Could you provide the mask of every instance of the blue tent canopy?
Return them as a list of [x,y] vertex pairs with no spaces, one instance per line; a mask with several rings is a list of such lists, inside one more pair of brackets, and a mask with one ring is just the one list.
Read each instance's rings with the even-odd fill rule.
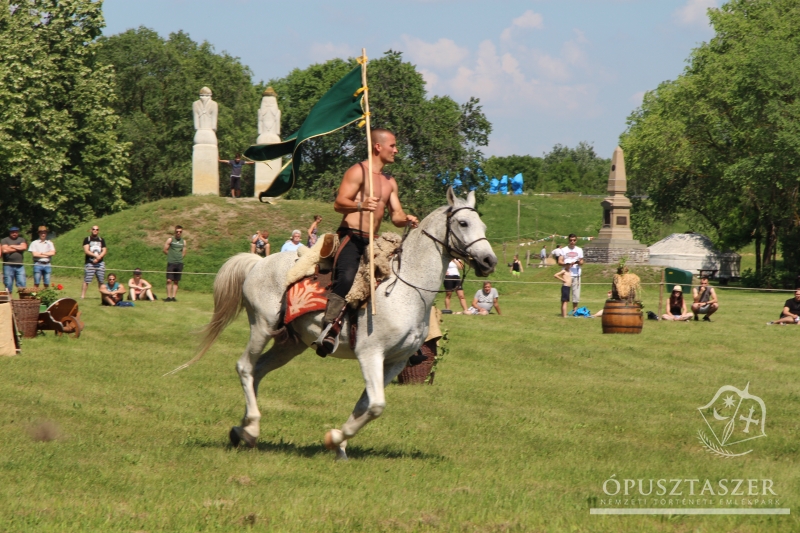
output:
[[524,183],[522,174],[519,173],[511,179],[511,187],[514,195],[521,195],[523,192],[523,187]]
[[500,194],[508,195],[508,178],[505,174],[500,180],[500,186],[499,188]]

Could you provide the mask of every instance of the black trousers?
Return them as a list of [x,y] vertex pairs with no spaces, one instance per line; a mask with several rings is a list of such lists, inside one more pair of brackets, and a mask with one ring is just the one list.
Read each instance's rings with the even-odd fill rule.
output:
[[365,233],[347,228],[339,228],[337,231],[341,242],[347,240],[338,252],[338,256],[333,275],[333,279],[331,291],[344,299],[352,286],[360,264],[361,258],[368,250],[369,240],[369,236]]

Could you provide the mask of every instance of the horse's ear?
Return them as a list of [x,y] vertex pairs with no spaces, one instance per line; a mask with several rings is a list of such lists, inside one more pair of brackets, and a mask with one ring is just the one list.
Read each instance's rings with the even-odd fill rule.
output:
[[449,206],[452,207],[455,205],[456,201],[456,197],[452,187],[453,186],[449,186],[446,195],[447,201]]
[[476,203],[475,192],[471,190],[468,194],[468,195],[466,200],[469,207],[474,209]]

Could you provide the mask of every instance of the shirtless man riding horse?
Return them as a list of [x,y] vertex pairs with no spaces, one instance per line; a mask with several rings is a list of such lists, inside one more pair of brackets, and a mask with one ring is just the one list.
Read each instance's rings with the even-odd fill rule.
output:
[[[331,291],[328,297],[324,319],[324,328],[317,343],[317,354],[323,357],[333,353],[341,325],[341,320],[346,304],[345,297],[352,287],[362,256],[368,252],[369,232],[377,235],[386,208],[389,208],[392,223],[397,227],[418,227],[418,219],[412,215],[408,215],[403,211],[398,194],[398,187],[394,178],[383,172],[385,165],[393,163],[397,152],[395,136],[389,130],[377,128],[371,131],[372,149],[372,189],[374,196],[368,197],[369,187],[367,177],[369,173],[367,160],[354,165],[345,172],[334,205],[335,211],[344,215],[337,232],[340,242]],[[371,212],[375,214],[373,227],[369,228],[369,216]]]

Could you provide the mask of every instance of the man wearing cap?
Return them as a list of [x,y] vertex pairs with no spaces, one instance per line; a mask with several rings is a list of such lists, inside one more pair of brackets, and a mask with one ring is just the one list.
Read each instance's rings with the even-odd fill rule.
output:
[[48,228],[45,226],[39,226],[38,231],[39,239],[31,243],[29,250],[33,257],[34,263],[33,270],[35,287],[38,288],[43,279],[45,288],[50,285],[51,275],[51,259],[56,253],[54,245],[51,241],[47,239]]
[[81,295],[81,299],[84,299],[88,285],[96,276],[99,288],[105,280],[105,267],[104,258],[107,252],[106,244],[103,238],[99,236],[99,226],[92,226],[90,236],[85,238],[83,242],[83,247],[85,255],[85,264],[84,281]]
[[20,230],[19,227],[14,226],[9,229],[9,236],[0,240],[0,250],[2,254],[3,264],[3,278],[4,284],[8,291],[12,293],[15,280],[17,288],[26,287],[26,275],[23,263],[23,254],[27,249],[27,241],[19,235]]

